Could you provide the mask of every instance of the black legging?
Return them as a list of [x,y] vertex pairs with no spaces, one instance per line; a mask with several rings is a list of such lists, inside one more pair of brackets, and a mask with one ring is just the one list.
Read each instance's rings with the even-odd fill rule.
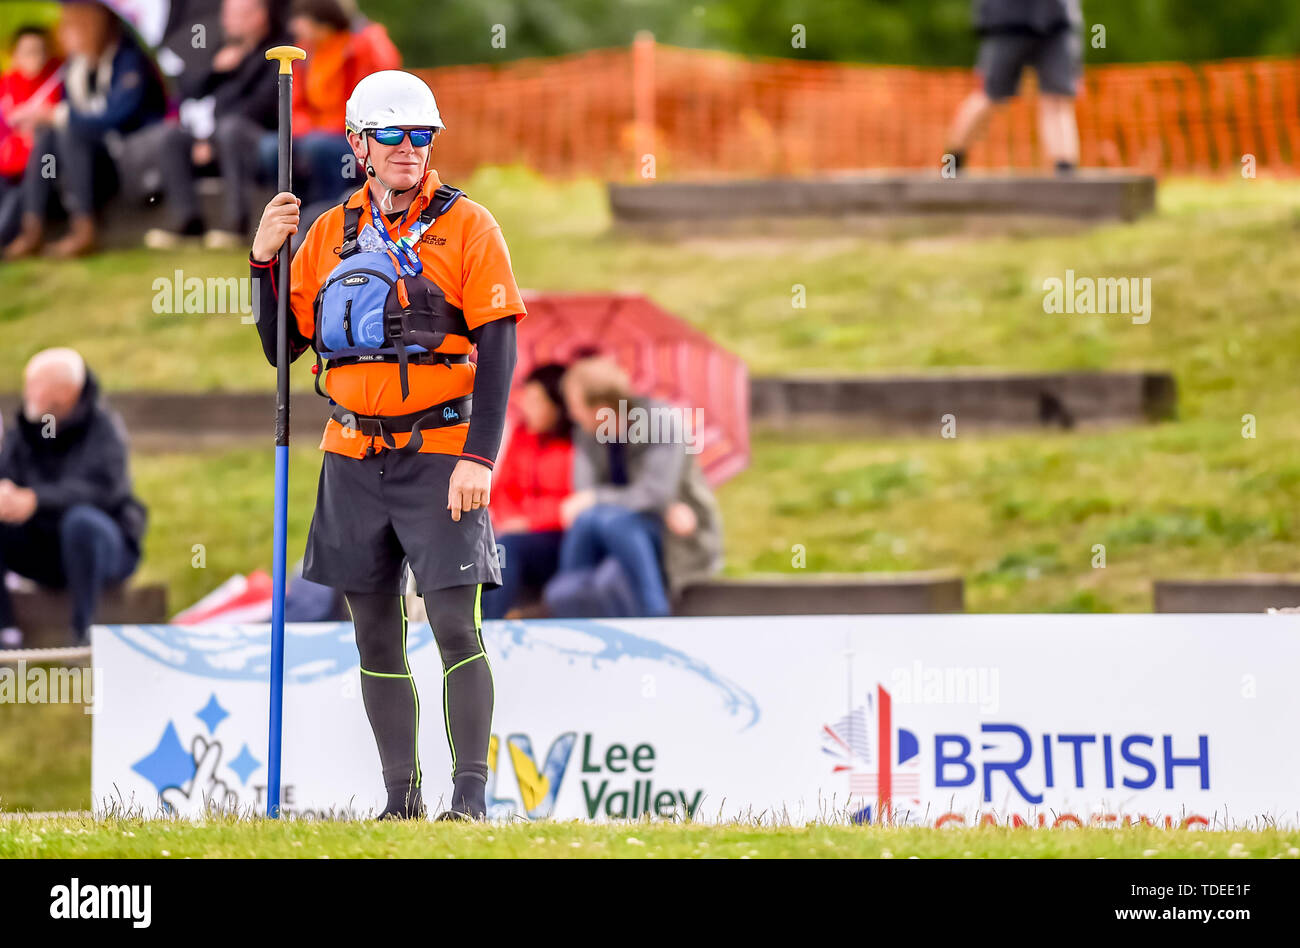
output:
[[[421,779],[418,750],[419,698],[406,654],[407,624],[404,601],[398,594],[345,593],[353,619],[360,658],[362,697],[378,747],[390,811],[419,809]],[[487,758],[494,697],[492,675],[481,637],[480,602],[481,586],[475,585],[436,590],[425,596],[426,609],[443,665],[443,709],[452,761],[453,792],[452,808],[479,811],[488,773]]]

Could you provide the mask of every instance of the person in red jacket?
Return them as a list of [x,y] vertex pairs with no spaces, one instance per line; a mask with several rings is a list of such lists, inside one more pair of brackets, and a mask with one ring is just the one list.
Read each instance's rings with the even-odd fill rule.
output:
[[499,466],[492,500],[491,515],[498,544],[502,586],[482,593],[483,618],[501,618],[533,600],[557,570],[563,529],[559,505],[572,491],[572,454],[571,423],[566,410],[560,383],[566,367],[556,364],[538,366],[527,376],[518,402],[522,417],[511,432],[504,460]]
[[48,32],[40,26],[23,26],[14,33],[11,43],[11,68],[0,76],[0,245],[8,243],[15,234],[20,213],[20,203],[17,192],[30,155],[35,127],[48,119],[61,94],[59,75],[60,61],[51,55],[51,44]]

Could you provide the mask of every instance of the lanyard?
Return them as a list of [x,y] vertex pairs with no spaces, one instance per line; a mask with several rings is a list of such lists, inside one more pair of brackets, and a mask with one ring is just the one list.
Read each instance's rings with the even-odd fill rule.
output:
[[413,278],[419,276],[422,271],[422,263],[416,248],[421,237],[431,223],[419,219],[411,228],[407,235],[395,241],[392,237],[373,200],[369,201],[372,218],[372,224],[381,235],[389,251],[397,260],[404,274]]

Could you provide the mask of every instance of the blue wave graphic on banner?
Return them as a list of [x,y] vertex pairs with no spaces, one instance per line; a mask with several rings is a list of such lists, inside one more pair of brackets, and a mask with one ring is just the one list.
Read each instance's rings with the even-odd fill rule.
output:
[[[569,662],[590,661],[593,668],[624,659],[638,659],[665,664],[696,677],[719,692],[729,715],[748,718],[741,731],[757,723],[761,713],[755,698],[742,687],[713,670],[708,664],[661,642],[597,621],[579,620],[489,621],[483,624],[484,640],[497,655],[506,656],[516,649],[545,649],[568,658]],[[269,681],[270,637],[268,624],[198,626],[152,625],[127,625],[103,627],[131,648],[170,668],[205,678],[263,682]],[[360,663],[351,622],[287,624],[285,639],[285,683],[304,684],[348,672]],[[427,622],[408,628],[408,652],[414,652],[434,642]]]

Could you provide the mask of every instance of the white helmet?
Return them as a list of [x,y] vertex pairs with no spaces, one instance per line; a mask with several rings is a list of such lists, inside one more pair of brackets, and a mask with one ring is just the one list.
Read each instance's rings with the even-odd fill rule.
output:
[[385,70],[370,74],[358,82],[346,104],[345,124],[348,131],[360,134],[372,129],[399,126],[445,128],[432,91],[425,82],[413,74],[399,70]]

